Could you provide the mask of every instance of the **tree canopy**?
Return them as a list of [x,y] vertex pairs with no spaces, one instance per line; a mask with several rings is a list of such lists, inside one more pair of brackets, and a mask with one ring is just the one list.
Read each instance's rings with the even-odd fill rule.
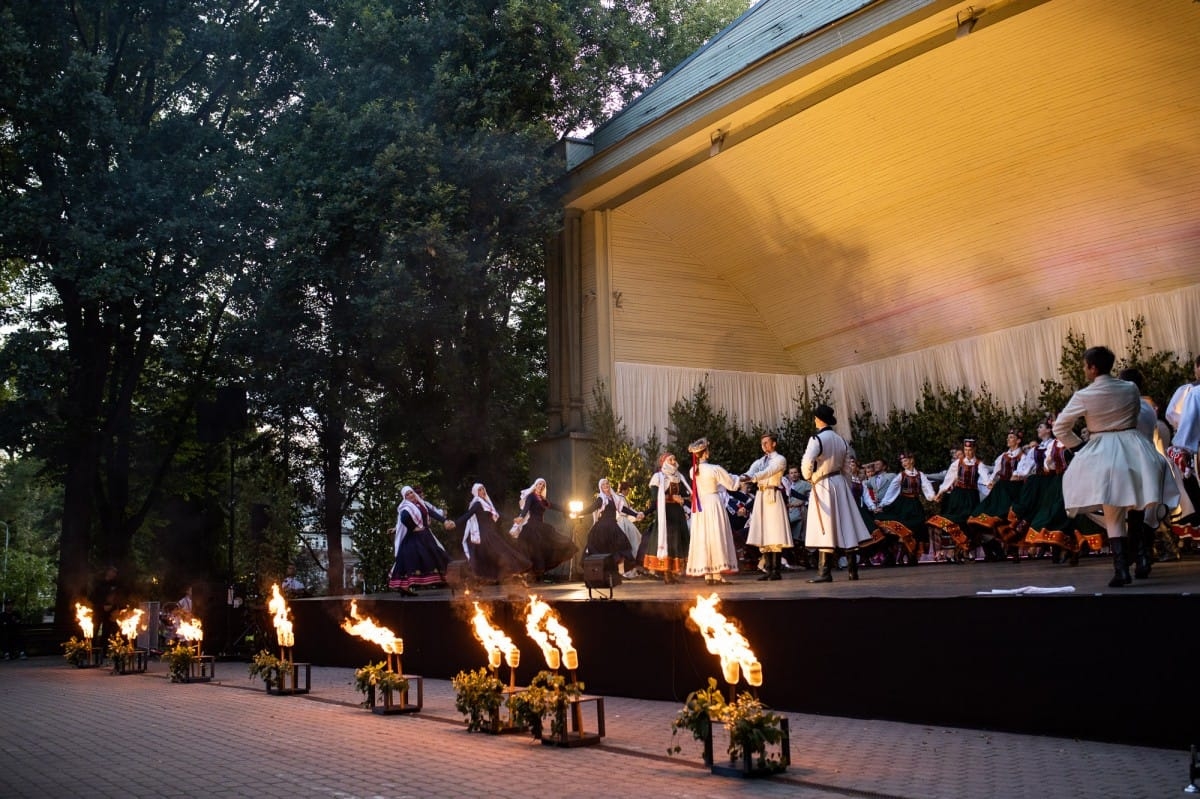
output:
[[[390,504],[363,491],[393,492],[408,474],[428,475],[431,492],[457,501],[472,481],[490,482],[497,496],[525,480],[523,447],[541,430],[544,393],[542,247],[557,223],[555,142],[565,133],[598,124],[614,105],[634,96],[743,10],[742,3],[458,0],[445,4],[376,0],[139,3],[96,0],[15,0],[0,7],[0,285],[5,297],[0,444],[19,457],[37,457],[62,489],[59,613],[84,592],[90,571],[110,561],[147,568],[162,559],[163,542],[183,528],[199,541],[197,572],[234,571],[232,517],[252,522],[249,508],[268,506],[271,525],[316,530],[329,540],[330,589],[342,587],[341,536],[349,523],[377,526]],[[196,421],[218,390],[245,388],[252,425],[213,437]]]

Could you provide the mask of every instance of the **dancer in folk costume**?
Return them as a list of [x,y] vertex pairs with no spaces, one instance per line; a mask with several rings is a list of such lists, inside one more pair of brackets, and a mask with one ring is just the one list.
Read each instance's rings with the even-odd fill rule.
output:
[[987,466],[977,458],[976,439],[968,437],[962,441],[962,455],[952,462],[934,499],[938,501],[949,495],[940,513],[930,517],[928,524],[949,535],[955,542],[955,559],[958,560],[968,555],[978,542],[969,538],[967,522],[973,511],[979,506],[982,496],[986,495],[990,473]]
[[655,522],[644,536],[642,566],[646,569],[660,575],[666,583],[676,583],[685,570],[690,540],[685,504],[690,494],[690,489],[679,472],[677,459],[670,453],[664,453],[659,457],[658,470],[648,482],[655,493],[655,502],[650,511],[655,515]]
[[1089,432],[1089,440],[1076,453],[1063,481],[1064,504],[1070,515],[1101,513],[1113,557],[1114,575],[1108,585],[1114,588],[1132,583],[1125,545],[1127,512],[1131,509],[1144,509],[1160,504],[1171,508],[1180,500],[1165,460],[1136,428],[1141,408],[1140,394],[1136,385],[1110,376],[1115,357],[1107,347],[1092,347],[1085,351],[1083,360],[1085,376],[1090,384],[1075,392],[1055,421],[1053,429],[1056,438],[1069,448],[1081,447],[1082,439],[1073,432],[1076,422],[1082,419]]
[[595,521],[588,533],[585,551],[585,555],[611,554],[619,570],[623,573],[634,566],[634,552],[629,539],[621,528],[617,521],[617,513],[624,514],[641,521],[643,514],[630,508],[622,495],[613,490],[608,478],[601,478],[598,483],[598,494],[592,505],[584,509],[582,513],[592,513]]
[[906,452],[899,455],[901,473],[889,482],[883,495],[878,502],[874,518],[875,525],[888,536],[893,536],[900,546],[900,555],[910,565],[916,565],[923,550],[928,551],[929,537],[926,514],[921,498],[932,502],[935,493],[929,478],[915,467],[915,456],[911,453]]
[[519,545],[531,561],[532,577],[539,578],[545,573],[572,558],[575,554],[577,547],[571,540],[543,520],[546,511],[552,509],[563,513],[565,509],[547,499],[547,482],[542,478],[537,478],[530,486],[522,491],[520,496],[521,514],[516,520],[516,526],[519,530],[517,538]]
[[760,439],[763,456],[754,462],[746,473],[740,476],[741,482],[753,482],[758,486],[750,518],[747,544],[758,548],[766,563],[765,573],[759,577],[760,581],[781,579],[781,567],[782,551],[793,546],[787,511],[787,498],[782,487],[787,465],[786,459],[776,451],[777,441],[773,434],[766,433]]
[[435,585],[443,582],[449,558],[442,544],[429,528],[429,522],[431,518],[443,523],[448,530],[454,529],[454,523],[446,520],[440,512],[433,510],[419,497],[411,486],[404,486],[402,490],[403,501],[399,506],[394,538],[394,562],[389,578],[389,587],[406,596],[416,596],[413,585]]
[[811,437],[801,462],[802,476],[812,484],[806,529],[806,543],[819,550],[819,575],[809,583],[832,582],[832,566],[838,549],[846,552],[850,580],[858,580],[857,553],[858,546],[870,540],[870,534],[865,525],[845,474],[849,449],[847,442],[832,429],[837,422],[834,409],[822,403],[813,410],[817,433]]
[[710,453],[707,438],[701,438],[689,445],[689,452],[692,456],[693,465],[690,472],[692,504],[690,540],[686,571],[687,576],[704,577],[707,585],[727,583],[721,575],[727,573],[735,573],[738,569],[737,553],[728,515],[720,494],[721,487],[730,492],[738,486],[738,481],[721,466],[708,463]]
[[1020,431],[1013,429],[1008,431],[1006,439],[1007,449],[996,458],[989,478],[987,495],[972,512],[967,521],[970,534],[982,542],[990,557],[999,560],[1006,559],[1009,548],[1014,550],[1013,563],[1020,561],[1020,547],[1024,537],[1022,530],[1019,536],[1015,527],[1016,517],[1012,513],[1013,506],[1020,498],[1027,466],[1024,470],[1020,467],[1028,452],[1028,448],[1022,446],[1023,435]]
[[1197,453],[1200,449],[1200,355],[1194,361],[1194,380],[1179,387],[1173,394],[1165,410],[1165,418],[1174,431],[1167,454],[1173,465],[1173,473],[1180,488],[1180,504],[1173,520],[1171,530],[1178,538],[1200,540],[1200,476],[1197,472]]
[[1073,520],[1067,515],[1062,494],[1062,479],[1067,467],[1067,449],[1053,437],[1051,418],[1037,424],[1038,443],[1027,455],[1021,466],[1025,479],[1020,498],[1012,507],[1017,520],[1015,527],[1018,533],[1023,533],[1027,545],[1048,546],[1054,549],[1053,561],[1060,562],[1065,553],[1070,565],[1078,565],[1080,545],[1075,537]]
[[483,581],[500,582],[510,577],[530,571],[532,564],[527,555],[522,552],[510,534],[500,529],[497,523],[500,517],[483,484],[477,483],[472,486],[471,497],[467,510],[455,523],[464,529],[462,545],[475,575]]

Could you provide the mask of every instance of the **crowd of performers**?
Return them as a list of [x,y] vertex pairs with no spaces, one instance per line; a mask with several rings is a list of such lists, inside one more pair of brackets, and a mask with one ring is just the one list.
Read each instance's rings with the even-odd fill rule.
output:
[[[836,416],[827,404],[813,410],[817,433],[811,437],[798,467],[787,463],[771,433],[761,437],[762,456],[739,475],[711,462],[708,442],[702,438],[688,446],[690,468],[682,469],[674,453],[661,454],[649,483],[654,498],[647,509],[632,509],[621,491],[602,478],[594,501],[581,512],[593,518],[583,554],[611,556],[617,569],[629,577],[646,575],[671,583],[699,577],[709,584],[725,583],[728,575],[752,568],[763,581],[779,580],[785,568],[815,569],[814,583],[832,581],[833,568],[844,568],[852,581],[863,566],[1047,557],[1056,563],[1077,564],[1081,551],[1109,549],[1114,559],[1113,588],[1147,577],[1156,558],[1177,555],[1176,540],[1200,538],[1200,488],[1197,484],[1196,455],[1200,443],[1200,359],[1194,362],[1195,380],[1180,387],[1162,412],[1141,392],[1141,375],[1133,369],[1110,375],[1115,358],[1105,347],[1087,350],[1083,363],[1090,384],[1076,393],[1060,412],[1038,423],[1033,441],[1016,429],[1008,432],[1006,449],[989,463],[980,458],[974,438],[964,438],[941,473],[923,473],[910,452],[898,453],[896,474],[882,460],[860,463],[849,443],[834,431]],[[475,579],[498,582],[515,576],[535,580],[575,557],[576,544],[545,521],[546,510],[567,511],[547,498],[547,481],[539,478],[520,494],[521,514],[507,527],[482,484],[474,485],[466,513],[453,520],[406,485],[398,512],[390,587],[410,596],[415,587],[442,584],[450,557],[430,528],[430,519],[462,533],[462,547]],[[650,517],[644,536],[632,523]]]

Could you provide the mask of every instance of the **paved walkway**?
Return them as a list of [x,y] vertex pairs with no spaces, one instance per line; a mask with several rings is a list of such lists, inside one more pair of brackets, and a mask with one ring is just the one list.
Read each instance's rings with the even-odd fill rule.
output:
[[[71,669],[59,657],[0,663],[0,797],[254,797],[360,799],[515,797],[857,797],[974,799],[978,797],[1117,797],[1128,799],[1180,796],[1188,778],[1188,752],[1069,740],[790,713],[792,765],[784,775],[758,781],[714,776],[701,766],[699,745],[682,734],[672,739],[670,724],[678,704],[606,697],[606,736],[600,745],[571,749],[547,748],[522,735],[468,735],[447,680],[426,680],[423,712],[414,715],[378,716],[358,707],[351,669],[313,668],[312,693],[302,696],[270,696],[248,679],[243,662],[218,663],[214,683],[170,684],[164,663],[151,662],[147,674],[115,676],[102,669]],[[682,753],[668,757],[668,747],[681,744]]]

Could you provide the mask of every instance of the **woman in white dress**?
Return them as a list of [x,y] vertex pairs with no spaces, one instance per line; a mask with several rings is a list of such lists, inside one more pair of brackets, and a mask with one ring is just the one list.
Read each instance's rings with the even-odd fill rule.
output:
[[690,540],[686,571],[687,576],[704,577],[708,585],[728,583],[721,575],[725,573],[735,573],[738,569],[736,549],[727,513],[719,492],[720,486],[730,491],[738,487],[738,481],[721,466],[708,463],[709,447],[706,437],[690,444],[689,451],[694,458],[691,472],[692,488],[692,507]]

